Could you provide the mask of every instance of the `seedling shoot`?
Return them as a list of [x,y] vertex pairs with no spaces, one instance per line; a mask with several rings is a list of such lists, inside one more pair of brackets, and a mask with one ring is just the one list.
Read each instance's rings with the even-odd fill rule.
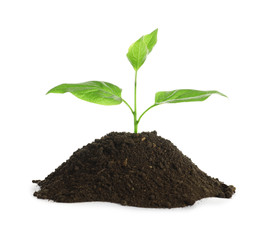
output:
[[131,45],[128,50],[127,57],[129,61],[134,69],[135,73],[134,96],[134,107],[132,108],[130,104],[121,96],[122,89],[111,83],[103,81],[90,81],[81,83],[65,84],[58,85],[47,92],[47,94],[52,93],[64,93],[69,92],[78,98],[89,102],[104,105],[117,105],[123,103],[125,103],[133,115],[134,123],[134,133],[138,133],[138,125],[143,116],[151,109],[156,106],[167,103],[175,103],[186,102],[203,101],[213,94],[218,94],[225,97],[227,96],[215,90],[205,91],[190,89],[179,89],[168,91],[160,91],[155,94],[155,102],[138,116],[137,111],[137,78],[139,69],[144,63],[148,55],[150,54],[157,42],[157,38],[158,28],[149,34],[143,36]]

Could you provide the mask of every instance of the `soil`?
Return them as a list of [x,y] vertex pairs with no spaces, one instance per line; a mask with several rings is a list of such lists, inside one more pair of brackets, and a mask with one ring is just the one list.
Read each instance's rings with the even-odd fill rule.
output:
[[235,192],[235,187],[231,185],[227,185],[201,171],[196,165],[175,146],[170,141],[158,136],[156,132],[144,132],[137,134],[112,132],[74,152],[72,156],[42,181],[37,180],[32,181],[40,186],[40,190],[33,194],[38,198],[52,200],[56,202],[66,202],[68,203],[77,202],[100,201],[109,202],[132,206],[152,208],[166,208],[183,207],[194,204],[198,200],[209,197],[230,198]]

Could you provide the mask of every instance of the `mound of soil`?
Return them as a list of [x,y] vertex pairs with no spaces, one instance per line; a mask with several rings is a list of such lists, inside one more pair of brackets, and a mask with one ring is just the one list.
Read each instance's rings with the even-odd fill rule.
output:
[[235,191],[235,187],[226,185],[217,179],[212,178],[202,171],[186,156],[175,146],[170,141],[158,136],[156,132],[143,132],[138,134],[113,132],[74,152],[72,156],[42,181],[38,180],[32,181],[40,186],[40,190],[33,194],[38,198],[52,200],[58,202],[73,202],[104,201],[139,207],[166,208],[181,207],[192,205],[198,200],[209,197],[230,198]]

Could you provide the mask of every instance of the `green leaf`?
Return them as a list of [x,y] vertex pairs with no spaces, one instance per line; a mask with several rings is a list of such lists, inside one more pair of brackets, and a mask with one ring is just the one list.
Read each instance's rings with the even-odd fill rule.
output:
[[142,66],[145,61],[147,56],[152,50],[157,41],[157,36],[158,28],[151,33],[143,36],[130,46],[127,55],[127,57],[130,62],[136,71]]
[[88,82],[73,84],[62,84],[55,87],[48,91],[47,94],[52,93],[64,93],[68,92],[72,93],[76,97],[86,101],[102,105],[117,105],[122,103],[121,93],[122,91],[120,88],[110,83],[101,81],[88,81]]
[[131,64],[134,68],[136,71],[142,66],[146,59],[148,53],[148,49],[144,41],[144,39],[142,36],[141,38],[131,45],[128,51],[127,56],[127,57]]
[[165,91],[157,92],[155,96],[155,104],[157,105],[167,103],[175,103],[184,102],[203,101],[207,99],[207,98],[213,94],[218,94],[222,96],[227,97],[227,96],[217,91],[204,91],[188,89],[181,89],[179,90],[169,91]]
[[157,35],[158,29],[155,30],[151,33],[144,36],[143,36],[145,44],[146,44],[148,49],[148,53],[150,53],[157,42]]

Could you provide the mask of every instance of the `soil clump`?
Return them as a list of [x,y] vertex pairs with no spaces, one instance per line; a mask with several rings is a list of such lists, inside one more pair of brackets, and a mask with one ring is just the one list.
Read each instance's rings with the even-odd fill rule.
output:
[[69,203],[76,202],[101,201],[139,207],[156,208],[168,208],[183,207],[194,204],[197,200],[210,197],[231,198],[235,191],[235,187],[227,185],[215,178],[209,176],[201,170],[171,142],[159,136],[154,132],[130,133],[112,132],[101,138],[79,149],[65,162],[43,180],[32,181],[40,186],[40,190],[33,194],[38,198],[52,200],[56,202],[67,202]]

